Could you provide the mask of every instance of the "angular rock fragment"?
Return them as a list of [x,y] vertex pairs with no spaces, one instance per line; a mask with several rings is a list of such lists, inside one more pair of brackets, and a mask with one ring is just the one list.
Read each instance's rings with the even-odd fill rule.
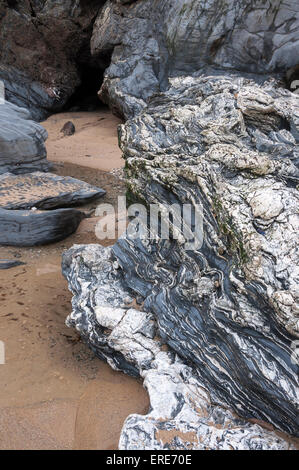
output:
[[0,174],[10,172],[17,174],[40,170],[44,171],[48,170],[49,166],[46,157],[47,155],[44,143],[48,135],[46,130],[40,125],[32,120],[30,114],[26,109],[18,107],[6,101],[5,103],[0,105]]
[[3,269],[9,269],[11,268],[20,266],[26,264],[22,262],[21,261],[5,259],[0,259],[0,270]]
[[204,449],[282,449],[292,449],[293,445],[274,433],[266,430],[256,424],[252,424],[241,419],[221,404],[212,404],[209,391],[198,372],[183,363],[177,355],[170,351],[165,351],[156,333],[158,328],[154,315],[150,312],[140,311],[127,306],[125,300],[129,293],[122,270],[117,264],[111,248],[105,248],[98,245],[76,246],[64,253],[62,265],[63,272],[74,295],[72,312],[67,319],[67,324],[77,329],[83,338],[100,358],[104,358],[114,369],[141,376],[150,398],[150,411],[146,416],[132,415],[127,418],[121,433],[119,448],[123,450]]
[[79,224],[84,217],[83,213],[75,209],[58,209],[50,211],[38,211],[10,210],[0,209],[0,245],[13,246],[33,246],[46,244],[60,241],[75,232]]
[[102,189],[71,177],[64,177],[49,173],[35,172],[24,175],[19,175],[5,174],[0,177],[0,207],[4,209],[29,209],[33,208],[44,209],[50,209],[86,203],[102,196],[107,192]]

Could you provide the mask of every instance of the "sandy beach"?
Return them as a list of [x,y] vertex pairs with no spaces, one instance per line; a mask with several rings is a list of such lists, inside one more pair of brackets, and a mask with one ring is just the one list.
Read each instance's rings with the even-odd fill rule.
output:
[[[64,326],[66,317],[71,310],[71,294],[61,273],[61,253],[74,244],[99,242],[93,231],[98,219],[92,215],[83,220],[76,233],[62,242],[43,247],[27,248],[0,247],[0,258],[8,258],[23,261],[24,265],[0,272],[0,340],[5,342],[6,364],[0,366],[0,449],[116,449],[122,425],[126,417],[132,413],[146,413],[148,409],[148,397],[140,381],[114,371],[96,357],[80,339],[76,332]],[[117,142],[117,126],[121,121],[106,110],[90,113],[65,113],[51,116],[44,124],[50,136],[47,142],[48,159],[53,162],[53,172],[62,175],[68,175],[101,187],[108,192],[100,201],[116,204],[117,196],[125,194],[125,187],[121,180],[109,172],[124,165]],[[76,134],[64,137],[59,131],[69,119],[75,124]],[[94,202],[82,208],[92,213],[98,203]]]

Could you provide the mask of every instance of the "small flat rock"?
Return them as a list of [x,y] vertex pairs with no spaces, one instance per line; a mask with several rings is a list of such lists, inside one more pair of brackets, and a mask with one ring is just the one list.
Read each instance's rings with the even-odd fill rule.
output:
[[71,177],[63,177],[51,173],[35,172],[30,174],[20,175],[15,175],[7,173],[0,176],[0,207],[4,209],[11,210],[22,209],[26,210],[34,207],[40,209],[52,209],[85,203],[102,196],[106,193],[103,189],[91,185]]
[[3,269],[8,269],[19,266],[24,265],[26,264],[20,261],[15,260],[1,259],[0,259],[0,270]]
[[7,210],[0,208],[0,245],[13,246],[31,246],[42,245],[59,241],[64,239],[76,231],[77,227],[84,218],[84,214],[80,211],[72,208],[58,209],[49,211]]

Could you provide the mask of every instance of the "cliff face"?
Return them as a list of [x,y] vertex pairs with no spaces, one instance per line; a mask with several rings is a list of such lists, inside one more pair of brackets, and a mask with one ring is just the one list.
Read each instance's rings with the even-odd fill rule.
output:
[[44,0],[9,1],[0,0],[0,79],[4,81],[7,99],[17,105],[29,109],[34,120],[42,120],[51,112],[59,111],[80,83],[80,77],[78,69],[79,64],[91,62],[89,46],[93,22],[100,8],[104,1],[95,0],[87,1],[56,0],[51,2]]
[[116,0],[108,0],[99,14],[94,26],[91,47],[93,56],[100,56],[104,51],[114,49],[111,66],[107,69],[100,96],[124,117],[131,117],[145,107],[147,99],[159,90],[165,89],[168,84],[168,77],[187,75],[208,65],[260,74],[282,72],[298,63],[297,53],[299,18],[297,0],[277,0],[231,1],[221,0],[205,1],[183,0],[151,0],[124,2]]
[[189,74],[207,65],[217,66],[262,74],[282,72],[297,64],[298,21],[298,8],[296,0],[256,0],[252,1],[228,0],[199,1],[189,0],[107,0],[56,0],[52,1],[40,0],[0,0],[0,79],[5,81],[8,99],[17,105],[29,108],[34,119],[41,120],[50,113],[61,109],[80,83],[80,67],[89,66],[99,69],[99,88],[101,83],[101,73],[108,65],[113,51],[112,63],[107,70],[100,96],[119,114],[129,118],[144,108],[148,98],[158,91],[165,90],[168,85],[168,77]]

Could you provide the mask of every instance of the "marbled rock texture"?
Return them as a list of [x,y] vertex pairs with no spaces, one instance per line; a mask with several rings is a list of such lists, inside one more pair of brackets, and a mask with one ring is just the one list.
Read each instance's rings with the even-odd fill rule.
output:
[[42,120],[51,112],[59,111],[80,83],[80,75],[77,67],[83,64],[93,65],[90,55],[90,40],[94,19],[105,0],[18,0],[12,1],[0,0],[0,79],[5,83],[7,99],[12,102],[31,111],[32,117],[36,120]]
[[123,450],[148,449],[254,449],[289,449],[293,446],[274,433],[265,430],[261,426],[244,421],[222,405],[213,403],[210,395],[199,373],[182,362],[178,356],[164,347],[157,334],[158,330],[157,317],[148,311],[138,310],[130,306],[133,300],[127,288],[123,269],[116,259],[113,250],[96,245],[81,246],[77,245],[64,254],[62,267],[73,295],[73,310],[67,320],[67,324],[76,328],[100,358],[105,358],[113,368],[135,375],[140,374],[150,397],[150,411],[146,416],[136,415],[129,416],[124,424],[118,447]]
[[[185,250],[184,239],[161,240],[122,238],[114,245],[112,252],[120,271],[123,284],[133,295],[142,298],[145,309],[157,323],[159,336],[184,360],[195,368],[214,400],[232,408],[242,417],[260,419],[294,435],[298,435],[297,411],[298,401],[298,364],[293,359],[293,342],[299,336],[298,313],[298,255],[296,249],[298,229],[298,169],[298,96],[282,88],[273,80],[259,84],[253,79],[233,74],[217,74],[208,76],[194,76],[173,79],[169,90],[152,98],[145,110],[120,128],[120,144],[125,156],[129,188],[133,194],[148,204],[158,204],[161,211],[167,211],[170,204],[187,204],[203,206],[203,245],[191,250]],[[91,329],[86,317],[89,313],[91,295],[96,305],[103,305],[115,297],[112,307],[119,307],[120,288],[105,300],[87,292],[90,285],[90,271],[96,275],[96,283],[105,275],[105,265],[93,258],[87,268],[85,261],[80,266],[82,272],[68,275],[71,287],[75,291],[73,323],[96,351],[103,343],[101,330],[96,327]],[[130,370],[127,357],[112,349],[109,342],[105,344],[103,356],[119,368]],[[75,292],[86,269],[85,292]],[[133,346],[130,355],[136,354]]]
[[260,86],[253,80],[236,75],[173,78],[172,86],[167,92],[152,99],[146,110],[122,126],[120,140],[127,164],[130,188],[135,194],[149,203],[155,203],[167,209],[167,204],[200,204],[203,208],[203,245],[197,249],[187,252],[180,240],[156,242],[121,240],[114,246],[114,252],[123,268],[127,286],[145,298],[145,307],[157,317],[160,335],[179,354],[198,368],[211,389],[242,416],[260,418],[291,433],[298,434],[297,412],[298,398],[298,364],[292,362],[292,343],[299,335],[298,296],[298,168],[298,126],[299,96],[281,88],[272,79]]
[[100,92],[101,98],[108,103],[114,111],[126,117],[131,117],[145,107],[148,98],[168,86],[168,77],[187,75],[208,65],[231,68],[246,72],[267,73],[283,72],[298,63],[298,44],[299,10],[297,0],[206,0],[202,1],[186,0],[154,0],[132,1],[108,0],[100,12],[94,24],[91,48],[93,56],[99,58],[108,51],[114,50],[110,67],[106,71],[103,85]]
[[78,210],[69,208],[61,209],[57,209],[49,211],[8,210],[0,208],[0,245],[13,246],[34,246],[57,242],[65,238],[75,232],[79,224],[84,219],[84,214]]
[[56,175],[51,173],[34,172],[26,175],[14,175],[7,173],[0,176],[0,206],[4,209],[30,209],[34,207],[40,209],[51,209],[61,207],[71,206],[86,203],[103,196],[107,192],[102,189],[71,177],[65,177]]
[[44,142],[47,138],[47,131],[40,125],[31,120],[29,111],[6,101],[0,104],[0,174],[8,172],[17,173],[23,173],[40,170],[44,171],[48,169],[49,165],[46,158],[47,154]]

